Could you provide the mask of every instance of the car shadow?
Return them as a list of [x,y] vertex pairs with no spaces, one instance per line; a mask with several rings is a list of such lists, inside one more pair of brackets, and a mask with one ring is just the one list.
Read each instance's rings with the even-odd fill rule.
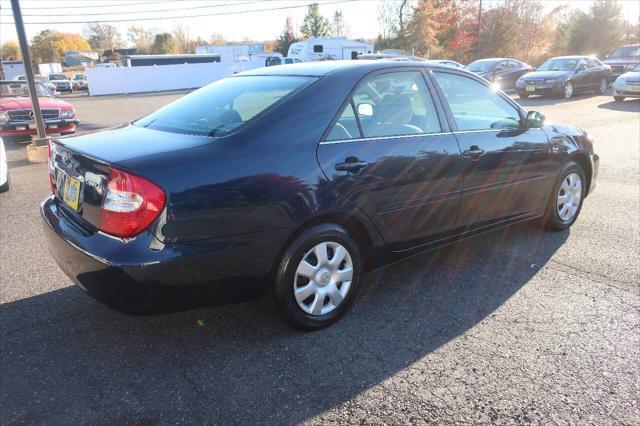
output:
[[640,112],[640,99],[629,99],[622,102],[616,102],[612,100],[609,102],[598,105],[598,108],[618,111],[631,112]]
[[485,320],[531,280],[567,239],[570,231],[554,233],[542,232],[534,224],[522,224],[390,264],[367,275],[354,308],[336,325],[313,333],[292,330],[277,318],[268,300],[148,317],[134,317],[110,311],[73,286],[0,305],[2,360],[2,423],[194,423],[297,423],[308,420],[383,382]]

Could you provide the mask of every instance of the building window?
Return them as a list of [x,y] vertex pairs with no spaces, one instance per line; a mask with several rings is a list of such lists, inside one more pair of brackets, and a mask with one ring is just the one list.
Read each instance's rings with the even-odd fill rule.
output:
[[314,45],[313,48],[314,53],[323,53],[323,45]]

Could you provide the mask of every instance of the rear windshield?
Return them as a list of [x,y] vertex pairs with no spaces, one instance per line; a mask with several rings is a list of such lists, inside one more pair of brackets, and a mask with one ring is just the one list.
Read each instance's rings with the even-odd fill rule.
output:
[[290,94],[302,88],[314,80],[309,77],[287,76],[240,76],[220,80],[195,91],[165,106],[153,113],[141,119],[137,120],[134,124],[138,126],[171,132],[213,136],[221,136],[229,133]]
[[497,62],[498,61],[490,60],[477,60],[479,61],[475,61],[468,65],[468,69],[473,72],[486,72],[490,71]]
[[50,80],[68,80],[68,77],[64,74],[50,74],[49,77]]

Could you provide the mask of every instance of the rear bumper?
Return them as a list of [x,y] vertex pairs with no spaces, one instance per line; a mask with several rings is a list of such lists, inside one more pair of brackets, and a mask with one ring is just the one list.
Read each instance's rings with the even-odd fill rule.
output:
[[51,195],[41,203],[41,214],[51,254],[62,270],[76,284],[96,299],[110,307],[119,311],[132,314],[148,314],[256,298],[264,294],[266,277],[270,272],[275,253],[269,242],[274,238],[286,238],[283,231],[272,233],[267,238],[253,235],[181,245],[168,246],[163,244],[150,232],[145,232],[130,240],[126,241],[83,228]]

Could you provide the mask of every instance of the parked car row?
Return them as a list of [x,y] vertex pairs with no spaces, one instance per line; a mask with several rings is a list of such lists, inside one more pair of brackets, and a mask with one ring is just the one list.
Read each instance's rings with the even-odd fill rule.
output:
[[[71,80],[65,73],[52,73],[46,76],[38,75],[34,76],[36,80],[44,84],[51,93],[55,95],[59,92],[67,92],[71,93],[75,90],[88,90],[88,84],[86,76],[84,73],[75,73]],[[26,81],[26,75],[19,75],[13,79],[15,80]]]

